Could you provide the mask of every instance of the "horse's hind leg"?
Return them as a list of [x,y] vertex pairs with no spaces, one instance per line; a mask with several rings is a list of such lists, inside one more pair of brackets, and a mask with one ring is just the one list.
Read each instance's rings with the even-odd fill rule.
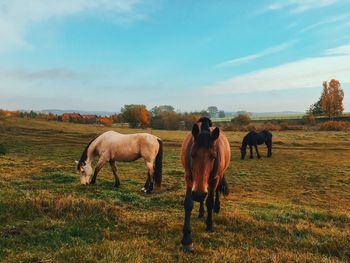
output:
[[96,179],[99,172],[102,168],[104,165],[106,161],[104,158],[100,157],[100,158],[95,168],[94,173],[94,174],[90,183],[90,184],[94,184],[96,183]]
[[199,212],[198,217],[199,219],[203,218],[205,212],[204,207],[204,201],[201,201],[200,204]]
[[153,183],[154,167],[153,162],[145,161],[147,169],[148,169],[147,179],[145,185],[141,190],[142,191],[148,193],[152,192],[153,188]]
[[119,177],[118,177],[117,173],[117,169],[115,161],[111,160],[109,162],[115,179],[115,182],[114,187],[119,187],[120,183]]
[[268,151],[267,157],[271,157],[272,155],[272,144],[273,143],[269,142],[264,143],[266,144]]
[[258,150],[258,146],[256,145],[254,145],[257,156],[258,159],[262,158],[261,157]]

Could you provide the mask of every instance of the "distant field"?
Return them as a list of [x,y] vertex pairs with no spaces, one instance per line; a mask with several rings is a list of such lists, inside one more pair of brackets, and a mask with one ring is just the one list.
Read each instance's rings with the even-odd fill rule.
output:
[[[222,198],[222,212],[214,217],[214,233],[205,233],[205,222],[196,218],[198,207],[196,203],[192,219],[192,228],[196,254],[184,254],[178,247],[182,236],[184,183],[179,157],[180,147],[186,131],[151,131],[164,139],[164,182],[161,192],[145,195],[139,191],[145,180],[146,172],[143,161],[118,164],[118,171],[121,181],[120,189],[113,189],[113,177],[109,167],[104,167],[94,186],[80,186],[74,163],[89,140],[96,135],[109,129],[95,126],[20,119],[0,120],[0,140],[9,150],[8,154],[0,156],[0,262],[7,262],[312,262],[350,262],[350,134],[343,132],[315,132],[287,131],[274,133],[274,153],[271,159],[266,158],[240,161],[238,147],[244,133],[236,132],[226,132],[231,144],[232,158],[230,167],[226,175],[232,193],[226,198]],[[114,129],[124,133],[139,132],[131,129]],[[266,156],[266,148],[260,147],[262,153]]]
[[[251,119],[253,121],[260,121],[279,120],[291,120],[302,119],[304,115],[305,114],[289,114],[285,115],[281,115],[265,116],[252,116]],[[213,118],[211,119],[215,122],[230,122],[233,117],[226,117],[222,118]],[[344,117],[350,117],[350,113],[345,113],[341,116]],[[320,117],[316,117],[321,119],[324,118],[328,118],[324,116]]]

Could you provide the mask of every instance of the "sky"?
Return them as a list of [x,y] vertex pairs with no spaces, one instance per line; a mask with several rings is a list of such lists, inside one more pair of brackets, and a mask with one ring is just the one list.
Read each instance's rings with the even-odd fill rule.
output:
[[201,110],[213,105],[224,111],[248,110],[252,112],[285,111],[304,111],[321,96],[322,82],[334,78],[339,80],[345,94],[344,103],[345,111],[350,111],[350,0],[220,0],[216,1],[176,0],[35,0],[31,1],[15,0],[0,0],[0,108],[13,110],[24,109],[42,110],[46,109],[107,111],[118,112],[124,104],[144,104],[149,108],[158,105],[168,104],[181,111]]

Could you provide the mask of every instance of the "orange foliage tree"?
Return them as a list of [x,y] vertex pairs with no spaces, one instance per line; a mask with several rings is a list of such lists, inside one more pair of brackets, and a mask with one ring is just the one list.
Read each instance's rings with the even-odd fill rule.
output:
[[338,80],[332,79],[328,84],[326,80],[323,83],[323,92],[321,96],[321,102],[322,110],[329,118],[333,119],[333,117],[338,116],[342,114],[344,109],[343,107],[343,103],[344,93],[340,86],[340,82]]
[[113,121],[112,118],[106,117],[102,117],[98,119],[99,123],[105,126],[112,126]]
[[121,109],[122,117],[124,121],[129,123],[132,128],[141,127],[145,127],[149,126],[151,117],[150,113],[147,109],[145,105],[138,105],[132,104],[130,105],[126,105]]

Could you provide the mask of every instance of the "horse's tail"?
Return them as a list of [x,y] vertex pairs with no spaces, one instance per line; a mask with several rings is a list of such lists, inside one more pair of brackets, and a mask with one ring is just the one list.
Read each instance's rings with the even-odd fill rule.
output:
[[225,196],[228,196],[229,194],[229,189],[228,184],[224,176],[223,176],[220,181],[218,187],[218,191]]
[[159,144],[159,148],[155,161],[154,178],[156,187],[160,188],[161,187],[162,177],[162,168],[163,150],[163,144],[162,140],[158,139],[157,139]]

